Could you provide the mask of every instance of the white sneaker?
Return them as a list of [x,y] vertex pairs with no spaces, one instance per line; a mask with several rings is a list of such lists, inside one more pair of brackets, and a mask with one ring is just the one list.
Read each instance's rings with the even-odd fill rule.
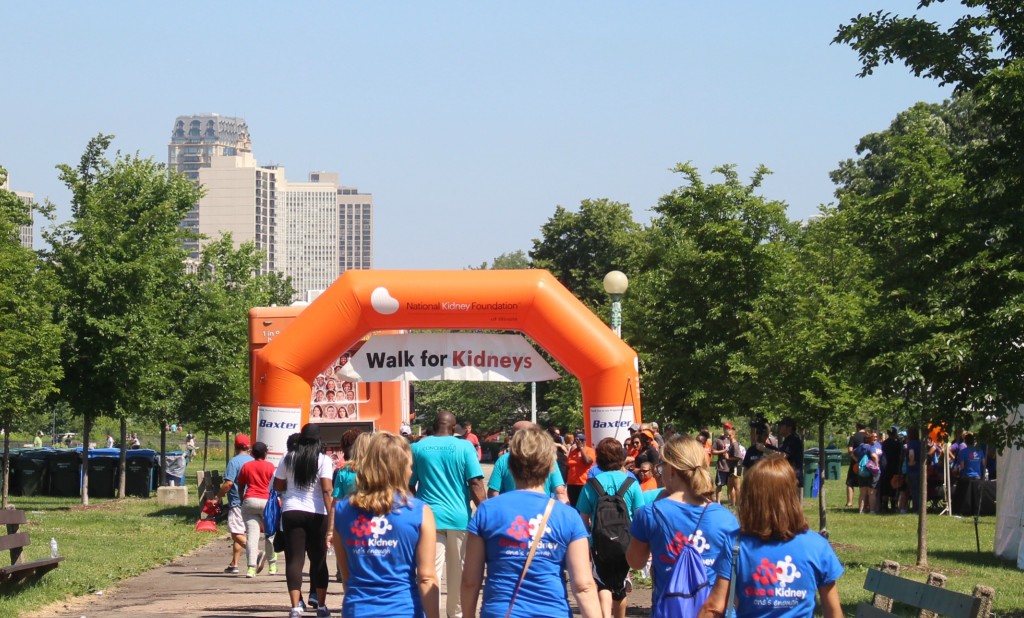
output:
[[303,618],[304,613],[302,607],[294,607],[290,609],[289,618]]

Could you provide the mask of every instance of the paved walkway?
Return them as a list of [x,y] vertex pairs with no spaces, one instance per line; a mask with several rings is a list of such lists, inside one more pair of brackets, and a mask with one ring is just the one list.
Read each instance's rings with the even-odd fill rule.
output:
[[[114,589],[53,604],[25,616],[25,618],[56,618],[63,617],[90,618],[128,616],[135,618],[151,618],[173,616],[180,618],[282,618],[288,615],[289,606],[284,577],[283,554],[281,558],[281,572],[272,576],[265,572],[252,579],[222,572],[230,551],[227,535],[221,535],[209,544],[164,566],[123,581]],[[628,616],[648,616],[651,598],[650,590],[635,590],[630,597],[632,607]],[[328,589],[328,606],[336,616],[341,606],[340,585],[332,580]],[[333,557],[329,557],[329,569],[333,577],[335,570]],[[304,583],[304,595],[308,590],[308,578]],[[314,617],[314,612],[308,611],[305,616]],[[445,605],[442,595],[441,608]]]

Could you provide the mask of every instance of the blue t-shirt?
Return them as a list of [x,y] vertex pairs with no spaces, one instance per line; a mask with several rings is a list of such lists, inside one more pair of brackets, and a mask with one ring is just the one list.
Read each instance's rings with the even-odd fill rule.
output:
[[[469,532],[478,536],[485,542],[486,574],[480,618],[503,618],[507,612],[513,591],[518,581],[534,535],[545,510],[549,497],[537,492],[522,490],[515,490],[487,500],[479,506],[468,528]],[[571,507],[556,501],[527,575],[518,593],[512,616],[526,618],[568,616],[569,609],[560,575],[565,567],[568,545],[574,541],[588,537],[579,514]]]
[[346,465],[337,470],[334,476],[332,497],[336,499],[347,496],[355,491],[356,487],[356,473],[350,466]]
[[659,487],[659,488],[643,491],[644,504],[650,504],[657,500],[665,489]]
[[[596,513],[598,498],[597,494],[589,483],[584,485],[576,505],[577,512],[590,516],[592,523]],[[599,474],[595,477],[604,489],[607,494],[611,495],[617,492],[628,477],[626,473],[621,471],[607,471]],[[631,519],[635,517],[637,512],[644,504],[643,493],[638,482],[633,482],[627,489],[623,497]]]
[[239,473],[243,465],[254,460],[252,456],[246,453],[241,453],[231,458],[228,463],[225,470],[224,479],[232,482],[232,485],[227,494],[229,507],[241,507],[241,500],[236,481]]
[[977,447],[965,447],[961,448],[957,455],[956,464],[961,470],[961,478],[978,479],[982,478],[984,469],[982,464],[985,458],[985,453],[984,449]]
[[[507,453],[498,458],[494,465],[492,472],[487,485],[488,489],[503,494],[515,490],[515,482],[511,472],[508,467],[508,462],[509,454]],[[565,484],[561,474],[556,465],[553,465],[552,470],[545,483],[545,491],[547,495],[553,497],[557,488]]]
[[[740,526],[734,515],[726,508],[717,503],[712,503],[704,507],[687,504],[671,499],[661,499],[640,509],[634,518],[630,530],[631,536],[638,541],[649,544],[652,557],[653,598],[658,599],[663,587],[668,580],[685,544],[692,543],[700,554],[705,566],[708,581],[713,584],[718,573],[722,557],[728,554],[730,568],[732,547]],[[725,578],[729,577],[727,568]],[[697,529],[698,519],[701,525]]]
[[[843,568],[828,541],[817,532],[805,531],[788,541],[764,540],[744,534],[740,538],[739,562],[736,572],[738,582],[736,592],[738,618],[756,617],[783,618],[810,618],[814,615],[816,591],[820,586],[836,582],[843,573]],[[732,555],[731,550],[722,554],[716,566],[717,574],[726,579],[731,578]]]
[[[588,470],[588,479],[594,477],[603,472],[595,462]],[[626,475],[639,481],[636,476],[632,471],[627,471],[624,471]]]
[[430,506],[434,513],[437,530],[466,530],[471,511],[468,483],[471,479],[483,477],[483,472],[477,459],[475,449],[468,441],[452,436],[431,436],[421,439],[412,445],[413,467],[410,484],[417,487],[416,495]]
[[396,506],[389,515],[379,516],[352,506],[347,497],[335,504],[335,528],[341,536],[350,571],[342,606],[342,617],[349,618],[380,616],[424,616],[422,604],[416,578],[416,551],[423,519],[424,502],[410,496],[408,505]]
[[870,453],[874,453],[877,457],[878,473],[885,465],[881,443],[876,442],[872,444],[863,443],[854,450],[854,456],[858,462],[862,459],[864,455],[869,455],[869,461],[870,459]]
[[[920,474],[921,446],[921,441],[916,439],[908,441],[904,448],[903,453],[904,459],[907,463],[907,474]],[[914,451],[914,463],[911,464],[906,454],[910,451]]]

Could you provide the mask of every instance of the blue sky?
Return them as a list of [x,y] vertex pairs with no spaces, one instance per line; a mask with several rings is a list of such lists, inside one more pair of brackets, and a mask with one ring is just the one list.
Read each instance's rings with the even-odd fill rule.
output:
[[[166,161],[166,147],[176,116],[210,111],[247,119],[257,161],[285,165],[290,179],[302,181],[310,170],[337,171],[343,182],[375,194],[375,267],[391,269],[458,269],[530,246],[558,204],[574,210],[584,198],[606,198],[631,204],[639,223],[649,222],[651,205],[682,182],[669,168],[691,160],[709,180],[712,166],[732,162],[746,178],[761,162],[774,172],[761,193],[789,204],[789,217],[802,220],[833,199],[829,171],[851,155],[860,136],[885,128],[896,113],[919,101],[940,101],[952,93],[895,65],[861,80],[855,51],[830,43],[838,26],[858,13],[881,9],[913,14],[916,2],[823,2],[819,1],[635,2],[175,2],[8,2],[1,11],[4,94],[0,98],[0,163],[10,171],[12,188],[52,199],[61,218],[68,217],[68,196],[53,166],[77,162],[88,140],[99,132],[115,134],[114,148]],[[929,9],[924,15],[942,22],[958,15],[960,4]]]

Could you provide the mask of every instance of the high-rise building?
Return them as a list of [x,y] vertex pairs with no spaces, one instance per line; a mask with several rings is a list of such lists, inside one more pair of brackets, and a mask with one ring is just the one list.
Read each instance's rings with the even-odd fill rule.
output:
[[[178,117],[169,147],[169,167],[185,173],[204,188],[205,194],[182,224],[206,238],[217,238],[229,231],[236,246],[250,240],[267,255],[262,272],[278,272],[291,277],[298,299],[311,300],[347,269],[372,269],[373,195],[360,192],[354,187],[340,185],[338,173],[312,172],[305,182],[288,181],[283,166],[259,166],[252,153],[247,126],[243,119],[204,114]],[[194,257],[199,257],[197,245],[190,250]]]
[[[236,155],[251,152],[251,143],[247,125],[243,119],[223,116],[213,113],[206,113],[177,117],[168,148],[168,168],[183,173],[194,182],[199,182],[199,170],[210,167],[215,157]],[[181,226],[194,232],[199,232],[199,214],[197,205],[188,212]],[[193,258],[197,257],[198,243],[190,242],[186,246]]]
[[[29,210],[30,222],[26,225],[19,226],[19,236],[20,242],[24,248],[32,249],[33,245],[34,231],[34,207]],[[27,204],[31,206],[35,204],[34,194],[29,192],[13,191],[14,194]],[[0,185],[0,189],[9,190],[9,179],[5,179],[2,185]]]

